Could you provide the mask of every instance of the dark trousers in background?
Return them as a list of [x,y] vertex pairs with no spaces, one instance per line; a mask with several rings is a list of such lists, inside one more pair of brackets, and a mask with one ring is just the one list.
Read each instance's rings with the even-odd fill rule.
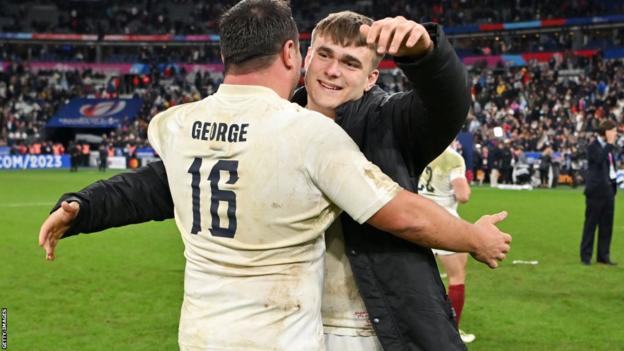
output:
[[98,166],[99,171],[106,171],[107,165],[107,157],[100,157],[99,162],[99,168]]
[[70,172],[77,172],[78,168],[79,156],[75,155],[71,155],[70,158],[71,165]]
[[590,262],[592,257],[594,240],[596,227],[598,227],[597,262],[606,262],[610,261],[610,245],[611,241],[614,216],[614,196],[603,198],[592,198],[586,197],[586,204],[585,219],[580,250],[580,256],[582,261],[586,262]]

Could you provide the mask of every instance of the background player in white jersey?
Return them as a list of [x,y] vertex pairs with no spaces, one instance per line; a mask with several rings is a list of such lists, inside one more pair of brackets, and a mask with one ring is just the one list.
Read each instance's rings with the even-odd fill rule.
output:
[[[419,185],[419,194],[432,200],[443,207],[453,215],[459,217],[457,210],[458,204],[468,202],[471,191],[465,175],[466,169],[465,162],[462,156],[450,146],[437,158],[428,165],[420,178]],[[465,288],[466,268],[468,253],[432,249],[443,265],[448,277],[448,295],[455,313],[455,322],[459,325],[465,299]],[[460,336],[465,343],[469,343],[475,340],[474,334],[466,334],[460,328]]]
[[[467,236],[456,238],[457,233],[463,233],[475,231],[477,229],[473,226],[466,227],[466,222],[456,222],[445,220],[442,221],[450,225],[441,228],[436,224],[440,223],[440,216],[445,217],[443,211],[439,211],[436,206],[432,206],[427,202],[418,197],[401,192],[396,198],[373,217],[372,222],[388,231],[396,232],[409,227],[398,225],[402,220],[409,221],[419,229],[419,235],[423,234],[417,238],[409,237],[425,245],[440,247],[451,247],[456,249],[462,247],[466,250],[479,251],[463,240],[469,237]],[[234,176],[234,171],[225,164],[216,163],[215,166],[219,165],[219,169],[223,168],[224,172],[219,171],[209,178],[213,184],[212,195],[210,197],[212,206],[216,202],[216,209],[211,210],[212,230],[218,232],[217,234],[228,235],[236,228],[241,228],[242,226],[236,218],[236,213],[240,212],[244,214],[239,203],[239,211],[232,210],[232,203],[236,204],[236,198],[232,199],[232,194],[235,188],[241,184],[242,180],[241,171],[237,168]],[[209,121],[196,120],[188,126],[193,145],[209,145],[223,143],[227,140],[227,144],[240,142],[251,135],[249,126],[245,127],[245,123],[227,123],[227,121]],[[191,190],[188,189],[190,185],[186,184],[187,197],[200,199],[203,197],[193,195],[208,192],[201,189],[201,179],[202,169],[195,166],[200,162],[193,158],[189,168],[184,167],[175,171],[187,177],[191,177]],[[279,90],[283,97],[285,90],[281,84],[285,81],[274,79],[278,72],[256,72],[255,78],[259,79],[268,86],[279,85],[275,90]],[[488,264],[495,266],[495,260],[504,258],[504,253],[508,248],[507,243],[495,250],[490,249],[486,258],[483,253],[476,252],[476,256],[484,260],[488,260]],[[167,124],[170,131],[181,127],[177,124],[183,120],[177,116],[181,114],[185,114],[185,110],[194,108],[187,106],[170,112],[166,112],[163,116],[171,115],[175,116],[163,117],[159,119],[170,119],[175,121],[170,124],[163,122],[157,122]],[[46,248],[49,257],[53,257],[53,251],[57,237],[50,240],[46,239],[44,229],[43,232],[42,242]],[[236,337],[231,339],[230,344],[234,342],[238,343],[245,342],[238,339],[248,337],[256,339],[254,333],[236,333],[236,331],[228,330],[229,335],[236,334]],[[239,79],[243,76],[251,74],[254,70],[249,69],[249,71],[238,75],[234,74],[230,71],[229,78],[226,82],[242,84],[246,81]],[[228,182],[234,185],[230,188],[226,184],[224,188],[219,186],[219,182],[215,180],[218,174],[226,178],[229,174],[229,178]],[[188,223],[184,224],[182,219],[177,219],[178,224],[183,230],[188,230],[192,233],[195,226]],[[194,214],[190,215],[191,212],[201,214],[201,210],[195,211],[194,210],[200,206],[192,205],[194,211],[185,212],[186,221],[196,222],[189,217],[198,217]],[[485,227],[490,231],[494,230],[498,234],[499,232],[493,228],[492,222],[496,224],[497,220],[483,222],[476,227]],[[226,100],[227,94],[233,92],[226,86],[220,95],[214,98]],[[271,65],[279,64],[277,67],[286,61],[284,55],[281,55],[278,60],[272,61]],[[287,329],[297,329],[289,325],[282,325],[276,329],[281,331]],[[253,31],[264,38],[273,38],[262,31]],[[228,38],[226,35],[222,35],[222,46],[228,40],[234,40],[234,36]],[[176,153],[184,152],[186,149],[175,144]],[[284,151],[284,145],[280,145],[283,146],[275,150],[280,156]],[[179,178],[169,174],[168,177],[170,183]],[[171,143],[177,143],[177,140],[168,140],[165,138],[164,144]],[[257,162],[258,167],[264,166],[271,163],[265,162]],[[411,203],[407,205],[400,206],[406,199],[410,199]],[[249,309],[249,306],[242,306],[233,310],[240,310]],[[180,213],[176,205],[176,217],[184,217]],[[193,186],[193,180],[198,179],[199,186]],[[261,67],[258,61],[254,60],[255,68]],[[174,198],[184,199],[185,197],[181,195],[174,195]],[[306,142],[307,138],[299,138],[294,140]],[[196,337],[201,338],[202,331],[198,330]],[[388,214],[391,218],[398,219],[392,221],[388,220]],[[306,335],[300,335],[299,337],[307,340]],[[458,226],[464,228],[464,231],[458,231]],[[327,154],[335,152],[333,147]],[[201,256],[202,250],[197,250],[200,252],[194,252]],[[166,164],[168,156],[163,155]],[[252,210],[245,213],[259,213]],[[220,258],[225,259],[227,255],[221,255]],[[228,264],[226,265],[227,271],[231,270]],[[223,55],[226,60],[226,67],[228,55]],[[176,187],[172,184],[170,184],[173,191]],[[286,149],[291,148],[290,144],[285,146]],[[182,330],[185,325],[181,323],[181,335]],[[260,58],[266,58],[265,55],[259,55]],[[338,177],[339,181],[347,177]],[[213,218],[217,216],[216,225]],[[208,144],[203,144],[199,141],[208,142]],[[240,35],[235,39],[240,41]],[[149,134],[154,135],[152,132],[152,127]],[[219,217],[223,217],[222,224]],[[508,236],[502,240],[509,240]],[[187,259],[191,256],[187,252]],[[212,251],[207,254],[216,254]],[[253,340],[258,343],[262,340]],[[234,212],[233,217],[229,212]],[[418,216],[419,220],[413,221]],[[253,11],[246,13],[258,13]],[[275,337],[271,341],[276,342]],[[171,167],[167,167],[169,172]],[[66,203],[62,206],[66,208]],[[236,221],[234,225],[232,219]],[[292,68],[287,69],[291,72]],[[219,323],[220,328],[223,324]],[[243,43],[244,46],[249,43]],[[224,25],[224,21],[220,24]],[[255,84],[259,84],[257,80]],[[187,161],[191,161],[190,157]],[[213,174],[212,170],[209,174]],[[190,206],[188,202],[186,206]],[[185,188],[181,186],[178,188]],[[274,135],[271,136],[275,139]],[[356,171],[355,175],[358,176]]]

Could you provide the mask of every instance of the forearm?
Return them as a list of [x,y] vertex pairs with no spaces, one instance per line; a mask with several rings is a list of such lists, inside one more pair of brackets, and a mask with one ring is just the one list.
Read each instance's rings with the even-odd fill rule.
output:
[[409,79],[414,89],[406,93],[393,95],[386,107],[393,118],[393,127],[400,143],[403,154],[419,167],[423,167],[440,154],[450,143],[460,130],[465,121],[470,103],[470,97],[466,72],[465,68],[448,42],[439,26],[434,26],[438,34],[433,51],[421,58],[400,57],[395,59],[398,65]]
[[478,232],[476,226],[452,215],[434,202],[423,197],[403,190],[387,205],[372,217],[369,223],[382,230],[390,232],[399,237],[422,246],[459,252],[474,252],[477,248]]
[[52,211],[56,210],[64,200],[77,201],[80,205],[80,210],[77,217],[64,237],[82,233],[91,233],[114,227],[145,222],[152,220],[162,220],[173,217],[173,205],[164,167],[162,162],[157,162],[141,168],[135,172],[122,173],[107,180],[102,180],[90,185],[77,193],[68,193],[63,195]]
[[408,216],[413,218],[413,224],[406,227],[400,232],[395,234],[400,237],[423,246],[440,249],[458,252],[474,252],[476,248],[475,240],[479,235],[475,225],[461,219],[452,215],[445,209],[431,201],[423,197],[415,196],[414,207],[406,211]]
[[394,60],[405,74],[431,117],[430,123],[448,130],[453,129],[455,135],[465,120],[470,104],[470,95],[468,81],[465,67],[446,38],[444,33],[439,25],[426,25],[434,41],[434,49],[422,58],[399,57]]

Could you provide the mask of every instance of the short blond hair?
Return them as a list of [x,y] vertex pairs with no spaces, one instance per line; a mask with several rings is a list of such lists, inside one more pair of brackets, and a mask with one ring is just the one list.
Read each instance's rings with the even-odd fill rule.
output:
[[313,44],[316,37],[320,35],[329,38],[335,43],[345,47],[352,46],[361,47],[366,46],[374,52],[374,56],[372,64],[373,69],[377,68],[384,56],[377,53],[373,45],[367,45],[366,38],[360,32],[360,25],[371,25],[374,21],[370,18],[352,11],[340,11],[342,12],[333,13],[318,22],[312,32],[311,40]]

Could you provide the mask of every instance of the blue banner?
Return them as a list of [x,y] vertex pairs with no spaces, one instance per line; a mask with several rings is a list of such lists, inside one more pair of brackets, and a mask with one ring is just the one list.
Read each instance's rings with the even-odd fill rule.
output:
[[0,156],[0,169],[49,169],[70,168],[70,159],[69,155],[32,155],[29,154],[25,155],[20,155]]
[[501,55],[501,56],[505,62],[509,65],[514,66],[526,66],[527,64],[523,57],[520,55]]
[[138,98],[128,99],[95,99],[77,98],[72,100],[58,111],[56,115],[48,122],[47,127],[54,127],[89,128],[118,128],[122,123],[134,120],[140,110],[143,100]]
[[620,58],[624,57],[624,48],[614,48],[612,49],[608,49],[603,51],[603,58],[608,59],[613,59]]
[[155,152],[153,148],[149,147],[141,147],[143,148],[138,148],[135,150],[137,158],[149,157],[153,157],[155,156]]
[[0,149],[0,156],[3,156],[10,155],[10,147],[5,146],[1,146]]

